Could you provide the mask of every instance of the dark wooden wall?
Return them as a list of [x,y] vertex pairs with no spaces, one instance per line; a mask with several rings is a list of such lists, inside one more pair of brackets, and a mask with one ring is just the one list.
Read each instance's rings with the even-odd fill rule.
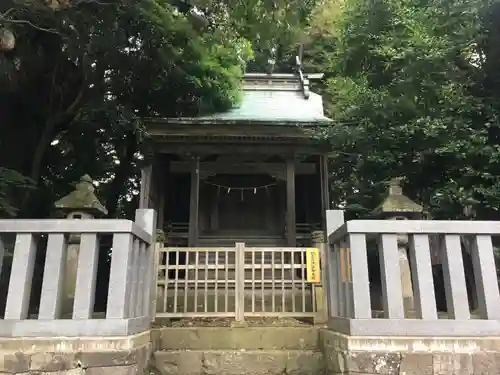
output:
[[[200,180],[198,220],[199,230],[197,235],[222,235],[229,232],[236,233],[269,236],[285,236],[287,196],[287,188],[283,176],[255,173],[237,173],[237,169],[228,173],[221,173],[209,175],[202,173]],[[176,161],[178,166],[184,163],[178,155],[161,155],[162,163],[155,165],[156,180],[163,181],[160,194],[164,193],[163,207],[158,207],[163,213],[163,228],[167,229],[169,223],[182,223],[187,226],[190,216],[191,183],[192,173],[170,170],[171,161]],[[295,223],[300,224],[311,224],[321,227],[323,219],[323,203],[319,156],[312,156],[304,160],[304,167],[314,165],[314,172],[295,173],[294,179],[295,191]],[[205,157],[205,160],[216,162],[216,157]],[[272,163],[275,167],[279,159],[271,158]],[[267,188],[262,187],[269,184]]]

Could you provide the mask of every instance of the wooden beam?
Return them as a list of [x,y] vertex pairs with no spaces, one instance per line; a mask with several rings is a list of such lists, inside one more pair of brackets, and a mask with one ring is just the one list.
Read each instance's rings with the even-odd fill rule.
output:
[[198,231],[199,223],[199,201],[200,179],[200,164],[199,157],[195,157],[191,164],[191,173],[190,206],[189,227],[189,231],[188,246],[192,247],[197,245],[199,235]]
[[303,145],[281,144],[273,144],[269,143],[265,144],[231,143],[212,143],[202,142],[198,143],[194,142],[187,141],[182,142],[156,143],[154,147],[156,152],[174,154],[182,154],[191,153],[211,155],[212,154],[253,154],[268,155],[272,156],[277,155],[288,155],[292,153],[299,154],[319,155],[322,154],[322,146],[318,145]]
[[[285,167],[282,163],[252,163],[248,162],[238,163],[231,163],[219,161],[213,162],[200,162],[200,172],[210,172],[216,174],[263,174],[284,173]],[[295,174],[312,175],[316,173],[316,165],[313,163],[294,163]],[[171,172],[176,173],[190,172],[191,167],[190,162],[174,161],[171,164]]]
[[296,218],[295,195],[295,162],[292,160],[287,160],[286,165],[286,200],[287,204],[286,209],[286,225],[287,231],[286,233],[288,246],[292,247],[296,247]]
[[160,139],[165,136],[171,137],[180,136],[197,136],[208,137],[213,136],[217,137],[226,136],[247,137],[251,136],[268,137],[290,138],[304,141],[312,138],[310,130],[316,130],[315,126],[300,127],[295,124],[291,125],[273,126],[260,126],[253,124],[247,124],[243,125],[233,124],[226,125],[222,124],[177,124],[171,123],[167,125],[158,123],[151,123],[147,125],[149,135],[155,140]]

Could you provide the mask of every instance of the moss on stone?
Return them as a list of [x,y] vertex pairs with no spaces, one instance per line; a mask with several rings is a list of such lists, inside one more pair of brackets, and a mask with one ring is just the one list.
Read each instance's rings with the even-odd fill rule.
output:
[[388,195],[384,201],[371,213],[374,215],[378,215],[388,213],[422,213],[424,210],[422,206],[413,201],[409,198],[403,194],[402,189],[400,184],[402,179],[398,178],[395,178],[390,181]]
[[55,203],[55,208],[66,212],[73,211],[89,211],[97,215],[107,215],[108,211],[102,204],[96,196],[93,181],[89,175],[84,175],[76,185],[75,189],[70,193],[56,202]]

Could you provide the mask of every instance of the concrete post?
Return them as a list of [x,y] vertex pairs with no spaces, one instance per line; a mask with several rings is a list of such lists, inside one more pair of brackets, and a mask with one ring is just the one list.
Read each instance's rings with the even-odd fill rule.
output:
[[32,233],[23,233],[17,234],[13,259],[11,269],[11,275],[8,292],[4,319],[22,320],[27,318],[31,291],[31,282],[33,274],[37,244]]
[[479,312],[482,319],[500,320],[500,309],[498,308],[500,304],[500,296],[493,249],[491,236],[481,235],[477,235],[474,240],[472,256],[472,260],[476,284]]
[[414,311],[414,296],[412,282],[411,272],[410,268],[410,264],[407,253],[408,237],[399,235],[397,243],[398,245],[399,265],[401,285],[401,288],[403,299],[404,312]]
[[324,262],[322,265],[323,276],[322,281],[326,289],[327,303],[327,315],[330,317],[334,317],[339,316],[339,305],[340,307],[339,294],[338,265],[336,261],[337,254],[335,254],[329,240],[330,235],[337,229],[345,223],[343,210],[326,210],[326,237],[323,245],[324,249]]
[[[73,220],[78,219],[92,219],[107,214],[107,210],[100,202],[96,196],[93,181],[88,175],[84,175],[76,185],[75,189],[69,194],[55,202],[55,208],[65,214],[67,219]],[[80,249],[80,242],[81,240],[79,235],[72,235],[68,238],[66,254],[64,282],[63,289],[63,296],[61,310],[63,316],[71,316],[73,312]],[[92,247],[88,247],[93,251],[99,251]],[[77,315],[80,315],[83,311],[79,311]],[[49,247],[48,251],[52,251]],[[95,246],[98,246],[98,241]]]
[[135,216],[135,223],[151,235],[151,244],[145,247],[146,252],[144,262],[145,276],[145,289],[143,297],[143,308],[141,312],[143,316],[149,316],[153,321],[156,313],[156,304],[157,292],[156,288],[158,269],[157,271],[156,236],[157,212],[152,209],[137,209]]
[[[395,178],[390,181],[387,198],[373,211],[373,215],[381,219],[390,220],[422,219],[423,215],[423,207],[404,195],[402,190],[400,178]],[[397,235],[397,253],[399,257],[399,269],[404,312],[407,316],[413,314],[414,310],[414,297],[410,264],[408,256],[408,236],[404,233]],[[384,300],[387,302],[388,296],[384,296]],[[386,315],[390,312],[385,311]]]
[[95,291],[97,276],[97,271],[99,251],[99,242],[97,234],[86,233],[82,235],[80,245],[80,253],[78,257],[78,269],[76,277],[76,282],[73,307],[73,319],[91,319],[93,311],[95,299]]
[[48,238],[47,251],[44,270],[44,275],[51,275],[43,278],[38,320],[51,320],[60,318],[61,310],[61,301],[63,296],[64,280],[65,254],[67,247],[65,235],[61,233],[51,233]]
[[[79,235],[73,234],[69,236],[66,251],[66,256],[63,292],[62,307],[62,316],[71,316],[73,312],[74,303],[76,286],[76,282],[80,249],[81,236]],[[67,219],[94,219],[93,215],[83,212],[75,211],[68,214]]]
[[130,300],[132,287],[131,283],[132,269],[132,256],[134,241],[133,235],[129,233],[114,233],[113,240],[111,261],[106,318],[111,319],[123,319],[128,318]]

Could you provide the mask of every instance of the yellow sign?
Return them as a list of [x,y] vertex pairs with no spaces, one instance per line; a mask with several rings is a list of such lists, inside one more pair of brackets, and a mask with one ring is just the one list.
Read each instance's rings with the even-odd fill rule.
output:
[[321,276],[320,259],[319,248],[306,248],[306,260],[307,278],[307,282],[312,283],[321,283]]
[[352,280],[351,267],[351,259],[350,248],[340,248],[339,251],[340,258],[340,262],[341,278],[342,282],[351,282]]

